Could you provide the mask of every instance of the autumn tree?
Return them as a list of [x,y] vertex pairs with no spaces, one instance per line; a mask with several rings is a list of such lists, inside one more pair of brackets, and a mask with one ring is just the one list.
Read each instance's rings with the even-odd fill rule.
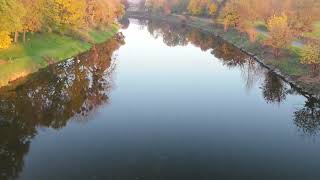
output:
[[218,8],[216,3],[210,2],[208,5],[208,14],[211,16],[215,15],[216,11],[217,13]]
[[320,63],[320,42],[318,41],[314,41],[316,42],[311,42],[303,48],[301,55],[301,63],[305,64],[310,65],[314,73],[317,69]]
[[258,19],[259,21],[259,16],[257,10],[258,3],[254,0],[230,0],[224,3],[226,3],[226,4],[222,13],[220,16],[223,21],[225,29],[225,31],[227,30],[229,26],[233,26],[237,28],[240,32],[245,32],[251,37],[249,38],[254,40],[256,35],[254,32],[254,24]]
[[[22,33],[24,43],[26,40],[26,33],[31,32],[32,33],[42,31],[51,31],[63,33],[78,32],[77,30],[84,30],[88,28],[94,28],[98,26],[104,26],[114,22],[119,17],[123,15],[125,7],[129,7],[127,0],[0,0],[0,47],[1,49],[10,47],[11,41],[18,42],[19,34]],[[15,40],[11,40],[13,36]]]
[[154,12],[168,14],[175,13],[182,14],[186,12],[187,12],[192,15],[199,16],[211,16],[215,15],[218,10],[218,5],[220,1],[212,0],[146,0],[145,4],[149,12]]
[[188,12],[193,15],[207,15],[211,16],[215,14],[217,11],[217,3],[213,1],[209,0],[190,0],[189,4],[188,5]]
[[124,13],[124,5],[120,4],[119,1],[115,0],[86,0],[87,5],[85,18],[88,25],[93,27],[110,24],[110,23],[114,22],[115,19],[120,16]]
[[23,42],[27,41],[26,40],[26,32],[35,32],[40,31],[42,24],[43,20],[44,12],[42,8],[44,5],[44,0],[21,0],[22,3],[25,8],[26,12],[24,16],[22,18],[22,24],[23,38]]
[[14,42],[18,42],[18,32],[22,30],[23,27],[22,22],[22,18],[25,14],[25,10],[22,5],[20,1],[14,0],[1,0],[0,3],[0,32],[2,32],[2,35],[14,32]]
[[191,0],[188,6],[188,10],[190,14],[195,15],[199,15],[203,14],[207,4],[207,0]]
[[288,24],[288,18],[286,15],[283,15],[279,16],[274,16],[269,19],[267,25],[269,32],[269,36],[266,42],[268,46],[269,44],[274,50],[274,54],[277,58],[280,54],[280,50],[288,47],[289,45],[292,41],[292,36],[290,28]]
[[239,22],[239,18],[238,14],[236,10],[230,7],[230,9],[226,10],[223,16],[224,31],[226,32],[230,26],[237,26],[238,22]]
[[9,32],[5,31],[0,31],[0,49],[5,49],[9,48],[12,42],[12,40],[10,36]]
[[50,30],[58,31],[59,32],[63,32],[69,28],[75,28],[79,27],[83,25],[85,21],[84,17],[85,17],[86,4],[84,0],[46,0],[47,5],[46,3],[47,12],[46,12],[48,26]]

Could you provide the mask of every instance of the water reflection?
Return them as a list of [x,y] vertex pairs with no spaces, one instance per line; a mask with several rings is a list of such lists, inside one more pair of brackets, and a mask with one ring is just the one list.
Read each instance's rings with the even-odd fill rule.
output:
[[262,89],[263,95],[264,98],[267,103],[280,103],[284,101],[285,101],[287,95],[289,91],[288,92],[288,88],[285,84],[278,76],[273,73],[269,71],[265,74],[265,78]]
[[[170,47],[177,46],[185,46],[190,43],[195,46],[200,48],[202,51],[206,51],[210,50],[212,54],[222,62],[226,66],[231,69],[234,68],[240,69],[243,80],[247,91],[249,91],[257,82],[262,81],[261,93],[264,98],[266,103],[275,104],[280,104],[285,101],[288,95],[299,94],[301,95],[295,88],[287,84],[274,73],[267,70],[259,64],[252,58],[244,53],[242,51],[226,42],[207,33],[194,28],[190,28],[179,24],[173,24],[162,21],[154,20],[143,21],[143,24],[147,23],[147,28],[150,34],[155,38],[161,37],[164,43]],[[306,135],[317,135],[320,131],[320,103],[318,99],[307,96],[305,106],[297,110],[294,114],[294,122],[299,129]]]
[[318,135],[320,131],[320,101],[315,98],[309,98],[308,100],[303,107],[297,109],[297,110],[294,114],[294,122],[295,124],[303,134],[303,135],[312,136]]
[[28,152],[31,139],[37,134],[37,127],[42,127],[58,129],[64,127],[70,119],[81,120],[83,116],[86,116],[98,106],[108,101],[108,94],[113,87],[112,76],[115,66],[115,61],[111,59],[114,51],[119,48],[120,44],[117,40],[113,39],[101,45],[96,45],[87,53],[75,58],[75,60],[69,60],[60,64],[51,66],[50,67],[30,76],[24,84],[20,85],[14,90],[9,91],[1,90],[0,97],[0,175],[0,179],[10,179],[18,177],[23,167],[23,158]]

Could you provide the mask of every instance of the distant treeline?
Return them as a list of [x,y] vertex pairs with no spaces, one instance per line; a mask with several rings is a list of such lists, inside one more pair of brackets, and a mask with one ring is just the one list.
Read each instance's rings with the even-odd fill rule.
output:
[[107,25],[113,22],[118,17],[122,15],[127,4],[126,1],[114,0],[0,0],[0,49],[4,49],[10,47],[11,43],[19,41],[19,34],[23,35],[22,41],[26,41],[26,32],[38,32],[42,31],[51,32],[56,32],[64,34],[67,33],[73,34],[81,29],[90,28],[94,28]]
[[208,16],[213,16],[218,10],[219,6],[225,4],[224,0],[148,0],[140,2],[145,5],[148,11],[157,12],[162,12],[166,14],[175,13],[189,13],[193,15]]

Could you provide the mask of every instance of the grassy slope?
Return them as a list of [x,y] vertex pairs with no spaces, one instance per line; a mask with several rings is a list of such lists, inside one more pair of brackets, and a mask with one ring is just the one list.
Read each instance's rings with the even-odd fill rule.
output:
[[236,30],[232,29],[225,33],[224,31],[223,35],[226,40],[248,51],[253,53],[262,59],[265,59],[267,64],[271,64],[275,66],[279,69],[284,73],[295,77],[300,76],[307,75],[309,71],[308,68],[300,63],[300,58],[299,53],[300,55],[301,48],[294,46],[289,46],[291,47],[287,50],[283,50],[286,51],[281,54],[284,55],[276,59],[272,54],[271,49],[262,46],[263,42],[267,37],[265,35],[261,34],[257,37],[257,41],[255,42],[251,42],[248,38],[244,36],[239,34]]
[[[52,33],[43,33],[41,34],[35,34],[29,36],[30,40],[23,44],[24,43],[17,44],[8,49],[4,50],[0,50],[0,59],[2,63],[0,65],[0,86],[6,85],[9,81],[26,75],[36,71],[40,68],[46,67],[48,64],[46,57],[58,62],[66,59],[88,50],[93,46],[89,43],[70,37],[66,36],[62,36]],[[112,37],[117,31],[117,26],[112,26],[107,29],[103,31],[96,30],[92,30],[88,32],[91,42],[97,43],[101,43]]]

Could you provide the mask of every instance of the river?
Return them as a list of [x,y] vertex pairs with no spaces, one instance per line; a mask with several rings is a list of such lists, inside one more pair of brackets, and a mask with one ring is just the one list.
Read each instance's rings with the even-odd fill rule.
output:
[[224,41],[195,29],[157,21],[145,21],[132,19],[121,31],[125,37],[124,42],[113,39],[103,44],[94,46],[91,51],[74,58],[39,71],[9,87],[0,88],[0,179],[31,179],[62,180],[66,179],[155,180],[164,180],[261,179],[298,179],[320,179],[320,104],[317,100],[304,95],[253,60],[248,56]]

